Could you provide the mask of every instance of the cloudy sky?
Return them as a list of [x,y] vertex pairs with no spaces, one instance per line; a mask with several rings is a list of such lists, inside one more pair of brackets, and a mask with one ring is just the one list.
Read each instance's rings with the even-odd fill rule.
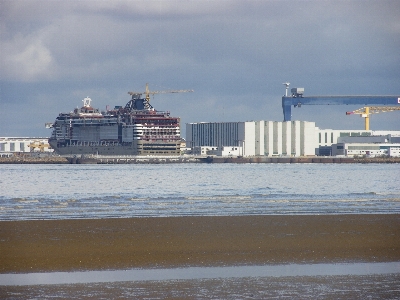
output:
[[[107,106],[124,105],[130,98],[128,91],[144,91],[147,82],[151,90],[194,89],[194,93],[164,94],[155,95],[150,102],[157,110],[170,110],[172,115],[181,117],[182,130],[187,122],[206,122],[265,120],[282,121],[281,97],[284,93],[283,82],[289,81],[292,87],[304,87],[306,95],[400,95],[400,0],[366,1],[238,1],[70,1],[0,0],[0,136],[46,137],[50,135],[50,130],[44,128],[45,122],[52,122],[60,112],[67,112],[82,104],[82,99],[87,96],[93,99],[92,106],[103,109]],[[360,108],[360,106],[304,106],[292,109],[292,120],[314,121],[321,128],[344,129],[364,129],[364,120],[357,116],[346,116],[344,112]],[[373,115],[371,119],[371,130],[400,130],[400,111]]]

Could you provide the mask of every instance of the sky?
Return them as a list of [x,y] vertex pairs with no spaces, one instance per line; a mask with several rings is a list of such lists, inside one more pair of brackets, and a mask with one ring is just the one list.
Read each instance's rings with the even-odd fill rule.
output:
[[[303,87],[306,95],[400,95],[400,0],[367,1],[330,1],[255,1],[251,0],[213,1],[72,1],[0,0],[0,136],[29,137],[46,137],[51,135],[50,129],[45,129],[45,122],[53,122],[60,112],[68,112],[81,105],[85,97],[92,98],[92,106],[105,111],[106,106],[125,105],[130,99],[128,91],[143,92],[147,82],[151,91],[195,90],[191,93],[171,93],[157,94],[150,100],[153,107],[181,118],[182,137],[185,137],[185,124],[195,122],[283,121],[281,98],[285,91],[284,82],[290,82],[290,87]],[[360,106],[324,105],[292,108],[292,120],[312,121],[322,129],[364,130],[364,120],[357,115],[346,116],[345,112],[361,108]],[[400,130],[400,111],[371,115],[371,130]]]

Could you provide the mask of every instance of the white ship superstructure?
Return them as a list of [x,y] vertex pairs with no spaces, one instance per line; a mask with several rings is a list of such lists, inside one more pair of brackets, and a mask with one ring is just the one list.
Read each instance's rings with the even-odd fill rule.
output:
[[[54,123],[47,123],[46,127],[54,129],[48,143],[60,155],[72,156],[89,154],[104,155],[146,155],[163,156],[180,155],[180,117],[171,117],[169,112],[157,111],[149,104],[149,94],[162,92],[149,92],[146,85],[146,98],[141,98],[141,93],[130,92],[132,98],[125,107],[117,106],[113,109],[101,112],[91,106],[91,99],[87,96],[83,101],[83,106],[69,113],[60,113]],[[186,92],[184,91],[170,91],[174,92]]]

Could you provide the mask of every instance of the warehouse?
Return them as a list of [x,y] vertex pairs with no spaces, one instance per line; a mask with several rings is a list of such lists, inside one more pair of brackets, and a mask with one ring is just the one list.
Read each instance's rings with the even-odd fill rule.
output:
[[11,156],[17,153],[50,152],[54,152],[49,146],[47,138],[40,138],[18,137],[0,137],[0,157],[4,157]]
[[230,146],[242,149],[243,156],[253,156],[257,155],[266,156],[302,156],[315,155],[315,132],[316,128],[314,122],[298,121],[279,122],[273,121],[252,121],[250,122],[203,123],[190,123],[186,124],[186,142],[189,147],[193,148],[201,146],[218,147]]
[[[241,156],[291,156],[291,157],[320,155],[321,156],[331,156],[340,155],[353,156],[368,152],[360,146],[360,151],[338,151],[336,145],[341,143],[345,143],[353,150],[352,143],[392,144],[391,149],[379,150],[382,155],[396,156],[396,147],[399,147],[400,131],[343,130],[321,129],[315,126],[315,122],[299,121],[288,121],[284,122],[270,121],[251,121],[249,122],[204,123],[190,123],[186,124],[186,142],[188,147],[192,149],[202,149],[201,154],[199,150],[195,153],[203,155],[212,153],[206,151],[214,148],[221,149],[224,147],[237,147]],[[224,155],[222,151],[220,155]]]
[[370,157],[388,156],[395,157],[400,157],[400,143],[395,144],[383,143],[339,143],[334,145],[333,146],[333,155],[336,156],[341,155],[353,157],[361,156]]

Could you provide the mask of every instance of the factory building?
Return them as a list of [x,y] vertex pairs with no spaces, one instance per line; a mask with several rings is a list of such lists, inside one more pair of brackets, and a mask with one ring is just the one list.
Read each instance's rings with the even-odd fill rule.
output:
[[[316,155],[323,156],[334,156],[341,155],[350,156],[361,155],[376,156],[380,155],[397,156],[394,148],[400,147],[400,131],[383,131],[361,130],[343,130],[321,129],[317,128],[316,133],[316,139],[318,143],[316,147]],[[382,144],[381,150],[379,150],[378,144]],[[368,151],[373,148],[374,148],[374,151]],[[392,151],[389,150],[393,147]]]
[[216,156],[243,156],[243,151],[242,147],[232,146],[215,147],[203,146],[196,146],[188,152],[185,152],[195,155],[211,156],[209,155]]
[[363,156],[372,157],[383,156],[400,157],[400,144],[378,143],[337,143],[339,144],[334,144],[332,148],[333,156],[353,156],[351,157],[358,156]]
[[297,121],[280,122],[270,121],[257,121],[255,122],[244,122],[244,134],[245,138],[242,139],[242,145],[244,149],[244,156],[304,156],[315,155],[314,139],[315,133],[315,122]]
[[[221,149],[230,147],[239,152],[241,156],[290,156],[294,157],[303,156],[329,156],[344,155],[348,156],[361,155],[377,156],[382,155],[397,156],[396,149],[400,147],[400,131],[343,130],[321,129],[315,126],[315,122],[299,121],[288,121],[284,122],[268,121],[253,121],[247,122],[207,123],[186,123],[186,141],[189,148],[196,149],[192,154],[207,155],[226,155]],[[233,150],[228,155],[235,155]],[[219,152],[211,151],[218,148]],[[367,149],[374,148],[374,152]]]
[[315,155],[315,132],[316,128],[314,122],[298,121],[279,122],[271,121],[253,121],[251,122],[204,123],[188,123],[186,126],[186,140],[188,147],[194,148],[204,146],[221,148],[225,146],[235,147],[239,147],[243,156],[302,156]]
[[243,126],[243,122],[207,123],[203,122],[201,123],[190,123],[186,125],[186,141],[187,147],[193,148],[199,146],[211,146],[215,147],[232,146],[238,145],[240,135],[243,140],[244,136],[242,131],[239,135],[239,127]]
[[[399,157],[400,141],[400,136],[392,136],[392,134],[387,134],[387,132],[379,132],[383,135],[372,135],[368,136],[364,135],[343,136],[339,137],[337,143],[332,145],[332,155],[335,156],[341,155],[348,156],[369,156],[367,157],[386,156]],[[395,135],[399,132],[391,132]]]
[[[358,138],[365,137],[364,142],[378,142],[376,137],[381,136],[391,136],[388,138],[400,137],[400,131],[384,131],[362,130],[343,130],[323,129],[317,128],[316,132],[317,136],[316,137],[318,142],[318,146],[330,146],[338,142],[342,142],[346,139],[350,138],[350,139],[355,137]],[[382,141],[379,137],[379,142]],[[382,142],[389,142],[387,140]]]
[[48,153],[49,152],[53,152],[53,149],[49,146],[47,138],[35,138],[13,137],[0,137],[0,157],[6,157],[11,156],[15,154],[26,153],[31,153],[44,152]]

